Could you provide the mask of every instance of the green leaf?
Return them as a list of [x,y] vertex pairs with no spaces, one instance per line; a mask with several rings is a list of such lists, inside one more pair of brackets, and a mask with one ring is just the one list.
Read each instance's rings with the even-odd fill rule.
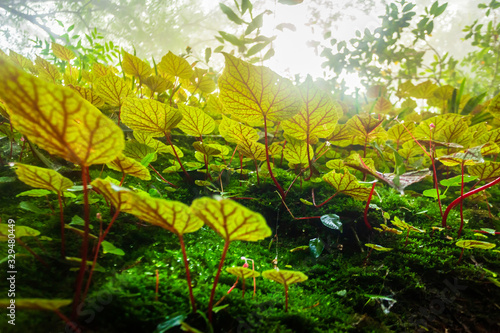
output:
[[156,152],[152,152],[154,153],[150,153],[143,158],[140,162],[141,165],[145,167],[146,167],[157,158],[156,156]]
[[103,253],[105,254],[107,253],[114,254],[120,256],[126,255],[125,254],[125,252],[121,249],[115,247],[112,243],[105,241],[104,240],[101,244],[103,249]]
[[309,278],[301,272],[297,271],[283,270],[276,270],[272,269],[262,272],[262,276],[267,279],[277,282],[284,285],[286,284],[288,286],[292,284],[302,282],[307,280]]
[[179,109],[182,113],[182,119],[178,126],[183,132],[189,135],[197,137],[201,137],[204,135],[209,134],[213,132],[215,128],[215,123],[213,119],[201,109],[195,107],[179,104]]
[[[124,155],[132,158],[139,162],[143,160],[147,155],[152,156],[149,154],[155,153],[155,150],[152,148],[135,140],[129,140],[126,144],[125,148],[123,152]],[[150,162],[154,162],[156,159],[154,159],[154,160]],[[154,155],[155,157],[156,158],[156,155]]]
[[70,50],[66,47],[57,43],[52,42],[51,46],[52,50],[55,56],[60,59],[68,62],[76,57],[76,56],[73,51]]
[[230,20],[238,25],[241,25],[244,21],[230,8],[222,3],[219,3],[219,5],[222,11],[228,18]]
[[368,243],[366,243],[365,246],[366,246],[373,249],[377,251],[386,252],[394,250],[391,248],[387,248],[380,245]]
[[486,180],[488,180],[500,177],[500,162],[486,161],[485,162],[485,163],[469,166],[468,169],[469,174],[473,176],[477,176],[481,181]]
[[323,179],[331,185],[336,188],[338,192],[348,195],[358,200],[362,200],[364,201],[368,200],[369,195],[371,189],[363,186],[359,183],[356,177],[352,175],[347,171],[343,174],[332,171],[323,176]]
[[270,236],[272,233],[265,220],[261,214],[256,213],[241,205],[229,199],[217,200],[205,197],[204,198],[196,199],[192,202],[191,209],[195,215],[211,228],[219,234],[227,243],[235,240],[252,241],[258,241]]
[[[437,199],[438,197],[436,189],[432,188],[434,189],[430,189],[424,190],[422,194],[427,197],[431,197],[432,198]],[[439,192],[439,196],[441,200],[447,197],[445,196],[447,195],[442,194],[440,190]]]
[[153,198],[148,195],[140,195],[133,192],[124,192],[125,200],[132,206],[126,212],[134,215],[140,219],[153,225],[159,226],[179,236],[188,233],[195,232],[203,226],[203,221],[193,214],[188,206],[180,202],[176,201],[165,200],[160,198]]
[[308,155],[312,159],[314,155],[314,151],[311,145],[304,141],[299,140],[289,137],[287,139],[287,143],[283,151],[283,155],[286,160],[290,163],[297,165],[305,165],[309,163]]
[[187,60],[183,58],[176,55],[169,51],[169,53],[163,57],[161,61],[157,66],[160,73],[168,74],[174,76],[184,79],[188,79],[192,76],[193,71],[190,65]]
[[[447,187],[454,186],[461,186],[462,181],[462,177],[461,175],[450,178],[441,180],[440,183],[442,185]],[[478,176],[464,175],[464,180],[463,178],[464,183],[465,183],[478,179]]]
[[106,102],[112,106],[121,107],[124,102],[126,98],[133,95],[130,86],[126,81],[119,77],[111,73],[98,78],[95,82],[95,89],[98,95]]
[[23,182],[32,187],[53,191],[60,194],[70,188],[74,185],[72,181],[53,170],[19,163],[15,163],[16,169],[15,171],[19,179]]
[[37,197],[42,197],[54,193],[50,191],[43,189],[34,189],[32,190],[24,191],[16,195],[16,197],[24,196]]
[[243,279],[250,278],[252,278],[260,276],[260,273],[253,270],[249,268],[239,266],[237,267],[230,267],[226,268],[226,271],[231,274]]
[[147,134],[153,137],[166,136],[182,119],[182,112],[179,110],[154,100],[148,99],[141,99],[130,97],[125,100],[122,109],[122,122],[135,131],[139,131]]
[[[16,225],[15,228],[15,238],[28,237],[35,237],[39,235],[40,235],[40,231],[37,230],[26,226],[22,226]],[[0,225],[0,241],[5,241],[9,240],[10,226],[5,223],[1,224]]]
[[313,205],[313,203],[309,201],[302,198],[300,198],[300,201],[306,205],[311,206]]
[[[15,303],[16,309],[22,310],[26,309],[31,310],[54,311],[59,311],[60,308],[68,305],[72,303],[72,299],[63,300],[65,299],[50,299],[30,298],[32,299],[24,298],[16,298]],[[0,307],[4,308],[8,307],[11,303],[11,299],[0,299]]]
[[226,109],[237,117],[247,122],[260,121],[263,117],[268,120],[275,121],[285,120],[292,117],[300,111],[301,102],[296,89],[290,81],[281,77],[269,69],[252,65],[226,53],[224,53],[226,63],[224,71],[219,80],[220,98]]
[[470,249],[474,248],[485,249],[491,249],[497,246],[495,245],[497,244],[482,241],[472,240],[461,240],[456,243],[456,246],[463,248]]
[[123,57],[121,65],[123,70],[126,74],[134,76],[140,78],[140,80],[144,80],[152,74],[152,70],[150,66],[139,58],[123,50]]
[[33,203],[31,202],[25,201],[23,201],[19,203],[19,208],[23,209],[24,210],[30,211],[40,215],[48,213],[48,210],[44,209],[43,210],[41,209]]
[[254,30],[259,29],[262,27],[263,23],[263,17],[266,12],[264,12],[255,17],[253,19],[247,27],[245,31],[245,35],[248,35],[254,31]]
[[[106,164],[108,167],[112,169],[138,178],[144,180],[150,180],[151,178],[149,171],[145,167],[145,166],[140,163],[132,158],[126,156],[122,154],[112,161]],[[156,158],[153,154],[152,158],[149,153],[146,157],[149,156],[151,160]],[[149,161],[147,165],[149,165]]]
[[265,48],[265,47],[270,44],[267,42],[263,42],[265,43],[259,43],[254,45],[247,51],[246,56],[246,57],[250,57],[256,54]]
[[324,226],[334,230],[338,230],[343,233],[343,225],[341,221],[339,216],[335,214],[328,214],[327,215],[323,215],[320,219]]
[[36,60],[35,61],[35,67],[38,73],[39,78],[40,78],[45,81],[53,83],[61,79],[61,74],[56,66],[52,64],[46,60],[37,56]]
[[126,193],[130,191],[115,184],[107,179],[105,180],[98,178],[91,182],[92,187],[98,191],[102,195],[117,209],[123,211],[127,211],[131,209],[131,203],[126,196]]
[[31,141],[51,154],[59,156],[73,163],[84,166],[109,162],[121,153],[124,145],[123,133],[121,129],[97,109],[71,89],[45,82],[22,71],[0,58],[0,97],[8,106],[11,112],[11,121],[14,127]]
[[290,135],[300,140],[305,140],[309,139],[309,143],[315,138],[325,138],[331,135],[336,125],[338,120],[342,115],[342,108],[338,103],[334,102],[330,95],[316,87],[310,76],[299,88],[299,92],[303,103],[300,112],[291,119],[283,122],[283,128],[286,134]]
[[248,141],[258,141],[259,137],[257,130],[249,126],[244,125],[238,122],[226,117],[223,114],[222,119],[219,125],[219,131],[222,136],[226,141],[236,143]]
[[156,331],[158,333],[164,333],[173,328],[181,325],[183,322],[188,316],[186,314],[182,314],[172,318],[166,317],[167,320],[159,324],[158,325]]
[[309,247],[311,251],[311,252],[315,258],[319,258],[325,247],[325,245],[323,241],[319,238],[309,239]]

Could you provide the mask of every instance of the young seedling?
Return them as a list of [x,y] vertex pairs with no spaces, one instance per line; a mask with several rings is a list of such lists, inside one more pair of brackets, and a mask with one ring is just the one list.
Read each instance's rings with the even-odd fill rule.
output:
[[134,215],[140,219],[153,225],[159,226],[175,234],[179,239],[183,257],[190,299],[193,311],[196,312],[196,306],[193,293],[188,260],[183,237],[184,234],[194,232],[200,229],[203,225],[203,221],[191,212],[188,206],[180,202],[174,201],[170,201],[158,198],[154,198],[146,195],[142,195],[129,191],[123,193],[124,201],[131,205],[124,210],[122,206],[123,211]]
[[263,271],[262,276],[265,278],[279,283],[283,285],[285,289],[285,312],[288,312],[288,291],[289,285],[296,283],[302,282],[307,280],[309,278],[301,272],[297,271],[284,270],[274,269]]
[[208,313],[209,321],[212,322],[212,314],[213,302],[218,281],[224,262],[230,243],[235,240],[252,241],[258,241],[271,236],[272,233],[263,216],[250,210],[239,204],[229,199],[218,200],[205,197],[193,201],[191,207],[192,213],[220,235],[224,240],[224,246],[221,258],[212,289],[208,309]]
[[233,290],[237,283],[239,278],[243,279],[242,280],[242,298],[244,298],[245,292],[245,279],[250,277],[254,279],[259,276],[261,274],[247,267],[229,267],[225,270],[229,273],[236,276],[237,278],[236,282],[235,283],[229,291],[227,292],[228,294]]
[[368,243],[367,243],[364,245],[370,248],[370,250],[367,255],[367,256],[364,261],[364,265],[365,267],[368,263],[369,258],[373,250],[374,250],[382,252],[388,252],[394,250],[391,248],[387,248],[380,245]]
[[406,234],[405,245],[404,245],[406,248],[408,241],[409,234],[412,230],[413,231],[421,233],[425,233],[426,231],[422,229],[417,228],[411,225],[410,225],[403,220],[401,220],[396,216],[395,215],[393,222],[392,220],[392,224],[402,230],[406,230]]
[[456,247],[457,246],[463,249],[462,250],[458,261],[457,264],[460,264],[463,254],[465,249],[475,249],[473,248],[485,249],[487,250],[496,247],[496,244],[482,241],[472,240],[461,240],[456,243]]

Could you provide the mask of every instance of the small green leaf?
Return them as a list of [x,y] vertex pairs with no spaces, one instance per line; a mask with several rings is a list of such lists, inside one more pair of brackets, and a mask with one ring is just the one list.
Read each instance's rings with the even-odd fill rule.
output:
[[120,256],[126,255],[125,254],[125,252],[121,249],[115,247],[112,243],[105,241],[104,240],[101,244],[103,249],[103,253],[105,254],[107,253],[114,254]]
[[[431,197],[432,198],[437,199],[438,197],[436,189],[432,188],[434,189],[428,189],[424,191],[423,192],[422,194],[427,197]],[[447,197],[445,196],[447,195],[442,194],[440,190],[439,192],[439,196],[441,200]]]
[[329,214],[325,215],[322,215],[320,219],[323,224],[324,225],[329,228],[335,230],[343,231],[343,225],[341,221],[339,216],[335,214]]
[[325,246],[324,242],[319,238],[314,238],[309,241],[309,247],[311,251],[311,252],[315,258],[318,258],[324,250]]
[[40,197],[48,195],[54,193],[50,191],[43,189],[32,189],[34,190],[30,190],[22,192],[16,195],[16,197],[25,196],[36,197]]

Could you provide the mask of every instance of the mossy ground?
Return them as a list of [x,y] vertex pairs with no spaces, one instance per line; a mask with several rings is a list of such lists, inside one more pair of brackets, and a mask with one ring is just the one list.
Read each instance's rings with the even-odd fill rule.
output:
[[[294,220],[283,206],[274,186],[269,180],[261,179],[261,184],[242,187],[236,175],[225,186],[225,191],[240,198],[239,202],[264,215],[276,238],[256,242],[235,242],[230,245],[225,267],[243,265],[242,256],[254,259],[256,271],[272,270],[275,257],[280,268],[301,271],[310,277],[306,282],[290,286],[290,310],[284,313],[284,290],[282,285],[257,277],[256,295],[252,299],[252,281],[248,280],[245,298],[241,298],[241,283],[230,294],[226,294],[236,279],[231,275],[222,271],[215,299],[225,298],[218,306],[225,306],[214,315],[213,332],[400,332],[404,331],[467,332],[500,332],[499,310],[500,289],[494,272],[500,273],[500,262],[497,252],[481,250],[466,250],[461,263],[457,264],[461,249],[455,246],[459,221],[458,208],[450,215],[448,222],[451,229],[432,232],[431,227],[441,225],[441,216],[436,201],[417,195],[424,189],[433,187],[429,181],[415,185],[403,196],[388,188],[377,188],[381,199],[375,196],[367,218],[374,227],[384,222],[383,213],[398,217],[419,228],[426,229],[426,233],[410,233],[407,246],[403,235],[367,231],[363,221],[364,203],[345,196],[339,196],[319,209],[301,203],[300,198],[311,201],[311,190],[314,186],[316,199],[318,203],[331,195],[331,189],[324,184],[295,185],[287,197],[287,205],[295,217],[320,216],[324,214],[338,214],[344,226],[342,233],[326,228],[318,219]],[[121,214],[106,239],[125,252],[123,256],[104,254],[97,261],[104,271],[95,273],[86,304],[82,306],[79,319],[81,325],[89,332],[152,332],[170,319],[180,315],[186,315],[186,323],[203,332],[210,332],[202,314],[191,314],[182,256],[177,237],[165,230],[144,224],[131,215]],[[16,298],[72,299],[77,267],[60,258],[60,233],[58,215],[51,212],[45,198],[14,197],[19,193],[30,188],[18,181],[0,184],[2,195],[2,223],[13,217],[17,224],[33,227],[52,240],[25,239],[26,243],[48,263],[47,268],[18,245]],[[211,288],[223,247],[222,239],[209,228],[204,227],[197,232],[185,236],[196,302],[201,313],[206,311]],[[500,192],[494,187],[490,192],[491,218],[484,202],[466,201],[463,239],[477,239],[472,230],[482,228],[500,229],[498,215]],[[22,310],[17,312],[15,329],[2,320],[0,326],[1,332],[64,332],[65,325],[54,313]],[[203,187],[188,185],[169,193],[161,181],[141,182],[127,177],[127,186],[132,186],[190,204],[195,197],[213,194]],[[93,233],[98,233],[99,224],[95,217],[98,211],[107,225],[110,210],[96,194],[91,209]],[[316,259],[309,249],[290,252],[295,248],[306,245],[314,238],[320,238],[326,247]],[[79,256],[80,236],[67,230],[67,251],[70,256]],[[82,215],[82,204],[73,203],[65,208],[66,220]],[[393,248],[391,252],[372,252],[369,258],[366,242]],[[277,172],[280,183],[290,183],[292,177]],[[19,208],[20,201],[31,202],[31,210]],[[4,167],[0,176],[15,176],[9,168]],[[155,295],[156,269],[159,274],[159,295]],[[120,179],[119,173],[105,171],[103,175]],[[100,174],[100,168],[90,172],[94,178]],[[449,192],[448,204],[458,192]],[[168,179],[180,183],[175,174]],[[486,241],[498,243],[494,235]],[[249,184],[257,183],[252,174]],[[3,242],[0,249],[6,253],[6,246]],[[67,314],[71,311],[68,307],[61,310]],[[177,325],[171,332],[181,331]]]

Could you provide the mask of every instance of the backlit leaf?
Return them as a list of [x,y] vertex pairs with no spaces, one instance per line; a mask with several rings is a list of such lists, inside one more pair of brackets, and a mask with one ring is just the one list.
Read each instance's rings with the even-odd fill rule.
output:
[[144,80],[144,84],[154,93],[160,93],[172,88],[173,88],[173,83],[160,76],[153,75],[151,76],[150,76]]
[[473,176],[477,176],[480,180],[488,180],[500,177],[500,162],[486,161],[485,162],[485,163],[469,166],[468,169],[469,174]]
[[196,151],[200,152],[205,155],[210,156],[214,155],[218,155],[222,152],[209,144],[204,144],[203,142],[197,141],[193,143],[193,147],[194,147]]
[[372,141],[383,132],[383,128],[380,125],[383,119],[379,119],[369,114],[365,114],[361,115],[357,115],[352,118],[346,123],[349,133],[353,139],[353,143],[363,145],[368,143]]
[[482,241],[472,240],[461,240],[456,243],[456,246],[463,248],[470,249],[476,248],[483,249],[491,249],[497,246],[495,245],[497,244]]
[[[23,309],[34,310],[55,311],[59,311],[59,308],[66,306],[71,304],[73,300],[69,299],[66,300],[62,299],[50,299],[30,298],[32,299],[26,298],[16,298],[15,303],[16,309],[22,310]],[[0,299],[0,305],[3,309],[10,305],[10,299]]]
[[457,143],[463,146],[467,146],[471,141],[471,137],[468,132],[468,124],[462,119],[457,120],[459,121],[454,121],[447,126],[444,127],[436,139],[442,141],[449,143],[452,142]]
[[401,147],[403,143],[412,139],[411,134],[411,132],[413,132],[415,127],[414,123],[410,122],[412,123],[407,123],[403,124],[399,123],[393,126],[387,131],[388,139],[395,143],[397,148]]
[[422,83],[421,83],[414,87],[409,91],[410,96],[413,97],[421,99],[428,99],[433,97],[433,95],[434,91],[439,87],[430,81],[426,81]]
[[98,63],[94,63],[92,66],[92,75],[96,77],[97,78],[103,77],[111,74],[115,74],[119,72],[112,66],[107,66],[103,64]]
[[246,141],[258,141],[259,137],[257,130],[249,126],[244,125],[227,117],[223,116],[221,121],[219,125],[219,131],[226,141],[236,143]]
[[371,112],[378,114],[388,114],[391,110],[392,112],[393,107],[392,103],[390,101],[383,97],[379,97],[374,103],[371,109]]
[[108,74],[99,78],[95,82],[95,90],[98,95],[106,102],[111,105],[119,107],[123,104],[125,99],[133,94],[130,87],[130,84],[125,81],[121,78],[113,74]]
[[97,94],[93,92],[93,90],[86,88],[83,87],[70,85],[69,87],[73,89],[77,92],[79,93],[79,95],[88,101],[93,105],[98,108],[102,107],[104,105],[105,101]]
[[16,65],[21,68],[26,69],[31,69],[33,68],[33,64],[31,60],[11,50],[9,50],[9,59]]
[[173,201],[150,197],[149,195],[140,195],[133,192],[127,192],[125,195],[127,201],[131,203],[132,207],[127,212],[150,224],[159,226],[179,236],[199,230],[203,225],[203,221],[190,211],[189,206],[177,201]]
[[4,78],[0,82],[0,97],[9,107],[12,113],[11,120],[14,127],[26,136],[34,143],[46,150],[51,154],[60,156],[71,162],[84,166],[109,162],[121,153],[124,145],[123,131],[87,101],[81,98],[78,93],[73,90],[42,81],[21,71],[14,66],[0,59],[0,77]]
[[215,123],[213,119],[201,109],[195,107],[189,106],[183,104],[179,104],[179,109],[182,113],[182,119],[178,125],[178,128],[182,130],[186,134],[197,137],[202,137],[202,135],[210,134],[215,128]]
[[354,136],[350,131],[350,129],[346,124],[342,124],[336,126],[332,134],[327,140],[333,145],[341,147],[345,147],[351,144],[353,140]]
[[64,46],[54,42],[52,42],[51,45],[52,50],[55,56],[60,59],[68,62],[76,57],[73,51]]
[[463,163],[466,165],[471,165],[484,162],[484,159],[481,153],[482,146],[478,146],[476,147],[470,148],[464,151],[459,152],[448,155],[441,156],[437,159],[447,166],[452,166]]
[[[174,155],[171,147],[156,139],[152,136],[147,133],[139,131],[134,131],[133,134],[134,138],[140,143],[144,144],[152,148],[158,153],[170,153]],[[181,150],[177,148],[177,152],[179,156],[179,157],[183,157],[183,154]]]
[[260,273],[248,268],[239,266],[240,267],[230,267],[226,268],[226,271],[231,274],[243,279],[256,277],[260,276]]
[[334,170],[338,170],[344,167],[344,163],[342,159],[333,159],[335,160],[331,160],[326,163],[326,167],[327,167]]
[[176,55],[169,51],[167,55],[163,56],[161,62],[157,66],[158,70],[162,73],[168,74],[174,76],[185,79],[189,79],[192,75],[193,71],[190,65],[187,60],[183,58]]
[[[37,230],[26,226],[15,225],[15,238],[28,237],[35,237],[39,235],[40,235],[40,231]],[[8,224],[4,223],[3,223],[1,224],[0,225],[0,241],[7,241],[9,238],[10,230],[11,230]]]
[[337,193],[338,192],[348,195],[356,199],[365,201],[368,199],[371,189],[360,184],[359,183],[356,177],[352,175],[346,170],[344,174],[340,173],[336,173],[335,171],[331,171],[323,176],[323,181],[324,180],[337,189]]
[[216,85],[214,81],[211,77],[207,75],[207,71],[195,67],[194,73],[190,79],[190,84],[187,89],[192,93],[197,93],[202,92],[208,94],[212,93],[216,89]]
[[376,244],[366,243],[365,246],[366,246],[373,249],[377,251],[386,252],[394,250],[391,248],[384,247],[380,245]]
[[206,224],[215,231],[227,242],[236,240],[251,241],[258,241],[270,236],[272,233],[265,220],[261,214],[254,212],[243,206],[229,199],[217,200],[205,197],[199,199],[195,199],[192,203],[191,208],[194,214]]
[[61,194],[68,189],[74,185],[72,181],[68,178],[64,177],[57,172],[53,170],[24,164],[17,163],[15,164],[16,168],[15,171],[19,179],[23,182],[32,187],[49,190]]
[[290,163],[297,165],[303,165],[308,164],[309,159],[308,158],[312,159],[314,155],[314,151],[310,144],[308,144],[304,141],[299,140],[288,137],[288,141],[283,151],[283,155],[286,160]]
[[479,143],[477,144],[481,144],[489,142],[493,142],[499,144],[500,144],[500,128],[496,128],[498,129],[491,130],[486,132],[478,138],[477,142]]
[[303,102],[300,112],[291,119],[287,120],[282,123],[285,133],[294,137],[300,140],[310,139],[308,143],[311,143],[311,138],[315,137],[320,138],[326,138],[332,133],[338,120],[342,115],[342,109],[327,93],[317,88],[312,79],[309,77],[299,88],[299,92]]
[[[439,136],[441,131],[451,125],[444,117],[440,116],[436,116],[428,119],[420,123],[416,128],[414,132],[414,136],[418,139],[428,140],[432,137],[434,140]],[[431,131],[431,124],[435,125],[434,126]]]
[[300,111],[301,101],[296,89],[290,81],[281,77],[266,67],[254,66],[224,52],[226,63],[223,74],[219,79],[220,98],[225,107],[230,113],[247,122],[258,121],[264,117],[268,120],[275,121],[285,120],[292,117]]
[[150,180],[151,178],[149,171],[140,163],[134,159],[126,156],[122,154],[112,161],[106,164],[108,167],[112,169],[138,178],[144,180]]
[[497,94],[490,102],[487,109],[494,117],[500,117],[500,94]]
[[150,66],[145,62],[139,58],[123,50],[122,68],[125,74],[131,75],[137,77],[142,81],[144,80],[152,74],[152,70]]
[[156,137],[167,135],[182,119],[182,115],[181,111],[158,101],[150,99],[140,99],[131,97],[126,99],[122,107],[122,113],[121,115],[123,123],[135,131],[139,131],[147,133],[151,136]]
[[97,178],[91,182],[92,187],[98,191],[101,194],[117,209],[124,211],[131,209],[131,203],[125,195],[125,193],[129,192],[130,190],[119,186],[107,180]]
[[287,285],[288,286],[295,283],[299,283],[307,280],[309,278],[301,272],[297,271],[283,270],[276,270],[272,269],[262,272],[262,276],[267,279],[277,282],[283,285]]
[[38,56],[37,57],[35,61],[35,68],[37,69],[39,78],[40,78],[48,82],[50,82],[54,83],[58,80],[60,80],[62,76],[57,67],[46,60]]
[[[147,145],[141,143],[135,140],[130,140],[126,142],[125,149],[123,150],[123,154],[134,159],[139,162],[143,160],[144,158],[150,154],[155,152],[155,150]],[[153,163],[156,159],[152,161]]]

